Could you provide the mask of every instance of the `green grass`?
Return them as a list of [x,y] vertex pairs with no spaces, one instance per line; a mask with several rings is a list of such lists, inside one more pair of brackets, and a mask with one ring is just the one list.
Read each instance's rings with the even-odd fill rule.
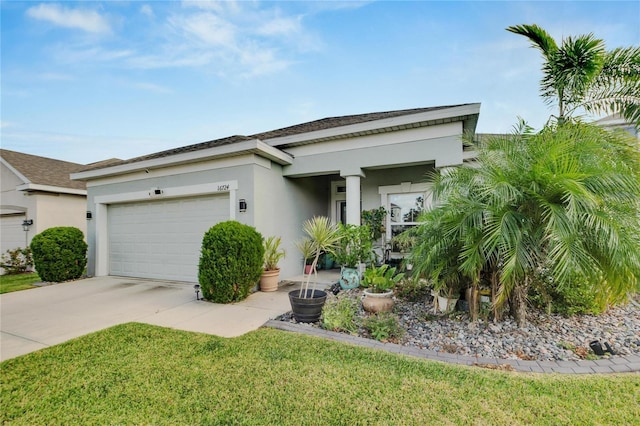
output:
[[0,422],[32,425],[71,424],[224,424],[324,425],[395,424],[635,424],[640,416],[640,375],[576,376],[520,374],[441,364],[271,329],[261,329],[233,340],[135,323],[121,325],[1,363]]
[[40,282],[41,280],[37,274],[38,273],[24,273],[26,274],[4,275],[0,275],[0,294],[27,289],[34,288],[33,283]]

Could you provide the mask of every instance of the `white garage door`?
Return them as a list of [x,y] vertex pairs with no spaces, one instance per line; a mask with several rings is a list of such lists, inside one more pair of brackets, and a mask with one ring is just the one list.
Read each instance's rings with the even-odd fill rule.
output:
[[[0,217],[0,254],[4,254],[8,250],[12,250],[16,248],[23,248],[27,245],[26,240],[27,234],[22,227],[22,223],[25,218],[25,215],[9,215]],[[30,235],[28,236],[33,236],[33,231],[29,231]]]
[[110,275],[196,282],[202,238],[209,228],[219,222],[229,219],[229,194],[211,196],[111,205],[108,208]]

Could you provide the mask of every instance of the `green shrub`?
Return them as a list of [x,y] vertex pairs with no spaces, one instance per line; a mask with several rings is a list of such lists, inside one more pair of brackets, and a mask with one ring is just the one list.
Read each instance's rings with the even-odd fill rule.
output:
[[323,328],[334,331],[345,331],[351,333],[356,333],[358,326],[356,319],[359,304],[357,300],[348,296],[338,295],[337,297],[327,300],[323,308],[322,319],[322,324]]
[[3,254],[0,262],[0,266],[4,269],[5,274],[10,275],[23,273],[28,271],[33,265],[33,260],[31,250],[28,246],[25,248],[16,248],[12,250],[8,250]]
[[88,247],[84,240],[84,235],[80,229],[73,227],[56,227],[48,229],[33,237],[30,247],[33,255],[33,259],[36,271],[41,279],[50,282],[59,282],[76,279],[82,276],[87,262],[86,256]]
[[398,340],[404,335],[404,329],[402,328],[396,315],[389,312],[380,312],[370,316],[365,319],[363,325],[375,340],[381,341]]
[[412,302],[424,301],[429,293],[431,289],[427,280],[417,277],[412,277],[400,281],[396,287],[396,297]]
[[252,227],[235,221],[226,221],[218,224],[209,229],[204,235],[199,263],[198,277],[204,299],[219,303],[228,303],[242,300],[247,297],[251,288],[256,285],[262,273],[264,250],[261,234]]
[[561,286],[555,284],[548,276],[541,274],[535,281],[529,293],[529,299],[536,307],[546,310],[548,314],[554,313],[568,316],[578,314],[601,314],[606,308],[606,303],[601,303],[600,298],[594,287],[585,278],[573,276],[572,281]]

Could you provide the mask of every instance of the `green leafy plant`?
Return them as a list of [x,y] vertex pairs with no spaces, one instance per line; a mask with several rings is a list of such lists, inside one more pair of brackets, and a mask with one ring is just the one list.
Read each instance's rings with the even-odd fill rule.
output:
[[271,236],[264,240],[264,270],[268,271],[277,270],[279,261],[286,256],[286,252],[280,248],[281,242],[281,238],[279,237]]
[[362,286],[370,288],[372,292],[382,293],[393,289],[404,276],[404,273],[400,273],[396,274],[396,267],[390,267],[386,264],[384,264],[379,267],[372,267],[365,270]]
[[396,296],[411,302],[424,301],[431,289],[426,279],[414,276],[408,279],[404,279],[399,282],[396,287]]
[[368,225],[360,225],[362,226],[340,224],[338,230],[339,239],[335,252],[335,259],[341,266],[352,268],[356,268],[359,263],[367,263],[373,258],[373,250],[370,231]]
[[387,212],[383,206],[376,209],[366,210],[362,210],[361,216],[362,224],[368,226],[370,231],[370,236],[371,240],[375,242],[381,238],[385,231],[385,219]]
[[523,123],[513,134],[486,138],[477,148],[476,167],[462,167],[434,175],[433,195],[436,207],[420,216],[424,221],[417,229],[418,241],[412,252],[413,273],[430,278],[435,286],[456,284],[478,286],[482,277],[496,277],[495,307],[499,308],[508,303],[512,315],[520,326],[525,325],[528,293],[540,265],[546,265],[554,287],[570,286],[575,276],[584,277],[599,298],[609,303],[626,301],[630,293],[638,290],[640,273],[640,217],[637,213],[640,199],[640,156],[635,139],[620,132],[609,132],[594,125],[569,121],[533,134]]
[[16,248],[11,250],[7,250],[2,256],[0,263],[0,267],[2,267],[6,275],[18,274],[26,272],[33,267],[33,259],[30,247],[25,248]]
[[59,282],[76,279],[82,276],[86,265],[87,244],[84,240],[84,235],[80,229],[73,227],[55,227],[48,229],[33,237],[30,247],[33,255],[33,260],[36,271],[43,281],[55,282]]
[[204,235],[202,244],[198,275],[203,297],[208,300],[218,303],[228,303],[242,300],[247,297],[251,288],[256,285],[263,271],[264,249],[261,234],[252,227],[235,221],[226,221],[218,224],[209,229]]
[[529,293],[529,299],[534,306],[546,310],[547,314],[554,313],[569,316],[577,314],[601,314],[606,308],[606,304],[601,303],[596,292],[593,285],[583,277],[576,275],[564,285],[558,286],[548,274],[545,270],[545,273],[540,273],[532,283]]
[[302,245],[308,244],[308,248],[313,258],[311,265],[311,273],[308,274],[307,279],[303,284],[300,289],[298,298],[309,298],[313,296],[313,291],[309,292],[309,286],[312,273],[317,275],[317,267],[319,259],[322,253],[328,253],[333,254],[336,246],[341,237],[335,225],[331,224],[329,218],[322,216],[316,216],[311,219],[306,221],[303,225],[303,231],[305,232],[308,243],[303,242]]
[[369,332],[374,339],[379,341],[398,340],[402,338],[405,332],[403,328],[402,328],[396,315],[390,312],[380,312],[366,318],[363,323],[364,328]]
[[355,333],[358,328],[358,324],[356,320],[358,309],[358,304],[357,300],[351,297],[342,295],[336,297],[328,300],[323,307],[322,320],[323,328],[334,331],[345,331],[351,333]]
[[307,265],[311,265],[315,256],[314,247],[313,241],[309,238],[305,238],[301,240],[294,243],[303,256],[304,264]]
[[415,245],[417,240],[416,235],[416,229],[417,228],[413,227],[406,230],[395,236],[391,239],[391,243],[394,248],[398,251],[404,253],[409,253]]

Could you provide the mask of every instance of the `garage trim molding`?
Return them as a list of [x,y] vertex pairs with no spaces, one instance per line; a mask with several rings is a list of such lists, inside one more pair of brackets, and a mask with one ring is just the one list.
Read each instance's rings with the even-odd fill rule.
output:
[[[235,220],[237,192],[239,183],[235,180],[203,184],[161,188],[154,187],[147,190],[99,196],[94,197],[95,207],[96,235],[95,234],[96,254],[95,276],[106,276],[109,272],[109,268],[108,209],[108,204],[114,204],[157,199],[164,199],[183,198],[201,195],[208,195],[220,193],[229,193],[229,220]],[[156,194],[156,188],[160,190],[162,194]]]

